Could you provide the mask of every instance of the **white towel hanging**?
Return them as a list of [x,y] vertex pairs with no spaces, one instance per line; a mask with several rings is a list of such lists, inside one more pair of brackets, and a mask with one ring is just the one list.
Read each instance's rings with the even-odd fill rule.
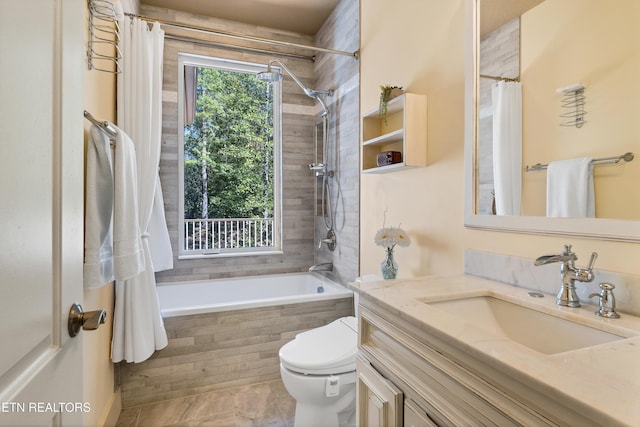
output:
[[109,137],[94,124],[91,128],[86,157],[86,200],[85,235],[84,274],[84,287],[89,288],[100,287],[114,280],[113,250],[112,237],[113,184],[112,161]]
[[547,217],[567,217],[578,218],[595,217],[595,199],[591,158],[578,158],[551,162],[547,169]]

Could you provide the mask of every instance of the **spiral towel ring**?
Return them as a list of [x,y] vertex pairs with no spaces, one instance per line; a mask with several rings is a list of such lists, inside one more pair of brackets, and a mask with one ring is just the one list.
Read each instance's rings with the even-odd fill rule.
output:
[[87,61],[89,70],[94,69],[100,71],[117,74],[121,73],[119,61],[122,55],[118,45],[120,38],[120,29],[118,23],[118,14],[113,3],[106,0],[89,0],[89,7],[88,28],[89,32],[87,50]]

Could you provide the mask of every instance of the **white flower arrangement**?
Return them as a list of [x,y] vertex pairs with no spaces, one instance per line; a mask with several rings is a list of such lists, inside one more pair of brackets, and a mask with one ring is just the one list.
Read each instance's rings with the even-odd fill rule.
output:
[[385,247],[388,251],[392,251],[396,245],[403,247],[406,247],[410,245],[410,239],[408,235],[404,230],[399,227],[384,227],[377,232],[374,239],[377,246]]

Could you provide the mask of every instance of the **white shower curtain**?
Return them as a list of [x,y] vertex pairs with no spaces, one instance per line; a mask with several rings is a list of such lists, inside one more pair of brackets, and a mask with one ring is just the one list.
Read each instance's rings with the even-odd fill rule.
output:
[[164,33],[156,22],[150,31],[147,23],[137,18],[124,17],[120,22],[121,38],[120,44],[122,73],[118,75],[118,94],[117,99],[118,127],[129,135],[135,145],[138,182],[138,218],[130,218],[139,222],[145,259],[145,270],[133,278],[116,283],[116,291],[112,353],[112,361],[142,362],[151,356],[155,350],[165,347],[168,342],[159,307],[154,271],[172,268],[173,258],[165,219],[161,188],[158,173],[161,143],[162,117],[162,70]]
[[522,175],[522,98],[521,83],[501,81],[492,86],[493,118],[493,163],[496,215],[520,215]]

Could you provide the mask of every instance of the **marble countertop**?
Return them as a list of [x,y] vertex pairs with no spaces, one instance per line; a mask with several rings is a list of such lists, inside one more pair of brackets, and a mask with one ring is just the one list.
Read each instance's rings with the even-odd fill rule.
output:
[[[563,403],[591,413],[595,419],[602,419],[609,425],[618,425],[640,426],[640,318],[622,313],[620,319],[605,319],[595,315],[596,306],[584,304],[579,308],[562,307],[555,304],[555,295],[546,295],[542,298],[533,298],[527,294],[530,290],[468,275],[461,274],[453,276],[435,276],[413,279],[353,283],[349,286],[361,295],[398,314],[402,313],[402,318],[423,329],[436,331],[449,337],[452,344],[486,363],[515,373],[530,384],[536,384],[537,388],[557,394]],[[471,295],[492,295],[533,309],[597,328],[626,338],[591,347],[554,354],[544,354],[476,327],[460,318],[428,305],[425,301],[466,297]],[[548,339],[554,339],[550,329]]]

